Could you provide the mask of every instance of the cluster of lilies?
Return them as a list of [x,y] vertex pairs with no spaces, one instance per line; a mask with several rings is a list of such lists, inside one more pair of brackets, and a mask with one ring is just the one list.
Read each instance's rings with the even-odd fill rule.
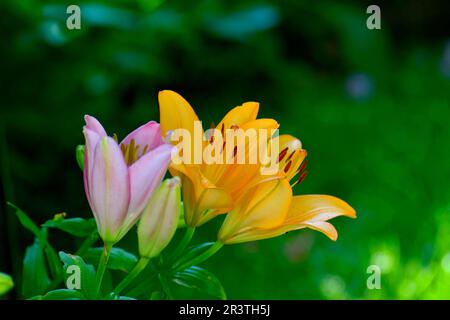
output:
[[[290,231],[306,228],[320,231],[333,240],[337,239],[336,229],[327,221],[338,216],[356,217],[356,211],[344,201],[330,195],[293,195],[292,187],[306,177],[306,151],[302,147],[300,140],[290,135],[279,135],[268,138],[277,140],[279,151],[277,155],[278,170],[269,175],[262,172],[263,163],[197,163],[171,161],[178,148],[169,139],[173,130],[184,129],[193,133],[194,125],[199,119],[190,104],[176,92],[166,90],[159,93],[160,122],[151,121],[134,130],[119,143],[116,135],[109,136],[98,120],[91,116],[85,116],[86,124],[83,129],[85,140],[84,163],[84,185],[87,198],[95,218],[99,234],[105,246],[98,274],[100,281],[112,247],[119,241],[137,224],[140,259],[135,268],[119,286],[119,290],[127,285],[147,264],[149,260],[159,255],[171,241],[179,225],[179,220],[184,219],[186,232],[172,256],[182,255],[197,228],[219,215],[226,215],[214,245],[189,264],[200,263],[226,245],[258,240],[275,237]],[[247,102],[230,110],[216,127],[222,130],[230,128],[278,130],[279,124],[275,119],[258,119],[259,103]],[[172,177],[163,181],[168,170]],[[179,269],[187,266],[179,265]]]

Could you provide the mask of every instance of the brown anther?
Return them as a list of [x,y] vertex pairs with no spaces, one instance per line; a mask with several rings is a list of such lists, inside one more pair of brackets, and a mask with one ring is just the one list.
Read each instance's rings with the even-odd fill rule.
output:
[[300,173],[302,173],[305,169],[308,161],[306,160],[304,160],[301,165],[298,171]]
[[301,183],[305,178],[308,173],[308,171],[306,171],[302,173],[297,181],[297,183]]
[[289,170],[292,164],[292,161],[289,161],[286,165],[284,169],[284,171],[286,174]]
[[286,160],[287,161],[289,161],[292,157],[297,151],[298,150],[294,150],[288,157]]
[[233,158],[236,157],[237,151],[237,146],[235,146],[233,152]]
[[285,156],[286,156],[288,149],[288,147],[286,147],[279,153],[278,162],[282,161]]

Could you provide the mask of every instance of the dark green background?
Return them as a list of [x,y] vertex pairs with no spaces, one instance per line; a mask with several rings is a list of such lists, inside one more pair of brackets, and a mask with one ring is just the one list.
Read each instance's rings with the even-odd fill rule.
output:
[[[300,138],[309,153],[309,176],[294,190],[296,194],[321,193],[335,195],[349,202],[358,211],[358,220],[339,218],[333,222],[339,231],[337,243],[314,231],[299,231],[271,240],[225,247],[205,265],[221,279],[229,298],[314,299],[370,298],[419,299],[450,298],[450,185],[449,145],[450,137],[450,25],[448,1],[381,1],[382,30],[367,30],[366,25],[368,1],[185,1],[141,0],[80,1],[7,0],[0,3],[1,43],[1,196],[23,208],[38,224],[65,210],[71,216],[91,216],[83,191],[82,175],[74,159],[74,147],[82,142],[83,114],[95,115],[110,132],[121,136],[150,119],[158,120],[157,93],[163,89],[176,90],[189,100],[206,124],[219,121],[229,108],[249,100],[260,101],[260,115],[277,119],[282,133],[290,133]],[[20,282],[20,264],[25,247],[31,243],[33,237],[19,226],[2,201],[0,270],[10,273]],[[71,31],[65,27],[66,6],[73,3],[81,5],[82,29]],[[382,272],[382,290],[368,290],[366,268],[372,264],[380,265]],[[196,240],[213,240],[220,221],[216,220],[201,229]],[[54,233],[51,240],[58,250],[75,247],[64,234]],[[123,245],[128,247],[134,239],[127,239]]]

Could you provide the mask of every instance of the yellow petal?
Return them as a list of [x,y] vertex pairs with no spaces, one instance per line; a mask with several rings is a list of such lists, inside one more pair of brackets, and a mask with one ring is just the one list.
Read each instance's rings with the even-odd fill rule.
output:
[[285,232],[299,229],[307,227],[319,231],[323,233],[333,240],[337,240],[337,233],[334,227],[326,221],[338,216],[347,216],[352,218],[356,218],[356,211],[348,204],[339,198],[327,195],[304,195],[293,197],[292,203],[287,216],[284,229]]
[[222,124],[224,129],[230,129],[234,125],[241,126],[248,122],[255,120],[257,116],[259,109],[259,103],[255,102],[246,102],[242,105],[234,108],[228,112],[222,120],[217,126],[218,130],[222,130]]
[[247,192],[247,194],[242,198],[237,207],[228,214],[219,232],[219,241],[226,243],[234,243],[248,241],[253,238],[258,237],[258,233],[262,230],[275,228],[282,225],[286,218],[292,197],[292,190],[288,182],[284,179],[279,179],[262,183],[257,185]]
[[185,220],[186,224],[192,227],[201,225],[218,215],[231,210],[233,203],[231,196],[226,190],[215,185],[204,176],[197,165],[186,165],[182,164],[178,165],[171,165],[171,174],[180,176],[182,180],[183,199],[185,207]]
[[160,123],[163,136],[167,136],[166,135],[168,131],[180,128],[187,129],[193,134],[194,121],[198,121],[199,120],[196,114],[193,109],[190,105],[182,96],[175,92],[170,90],[164,90],[160,91],[158,96],[160,112]]
[[276,120],[268,118],[263,118],[254,120],[245,123],[241,126],[240,126],[243,130],[250,129],[276,129],[279,127],[279,123]]
[[203,192],[198,201],[196,210],[197,212],[198,221],[196,222],[196,226],[200,226],[216,216],[220,214],[225,213],[232,209],[233,203],[231,196],[223,189],[219,188],[206,188]]

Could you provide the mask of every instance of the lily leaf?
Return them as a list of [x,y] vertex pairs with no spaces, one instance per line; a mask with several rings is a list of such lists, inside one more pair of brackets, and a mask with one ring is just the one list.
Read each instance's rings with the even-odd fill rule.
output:
[[42,225],[43,227],[56,228],[77,237],[85,237],[90,235],[94,232],[96,228],[96,224],[93,218],[88,220],[80,218],[68,218],[70,219],[61,218],[61,215],[56,215],[54,219],[48,221]]
[[5,294],[11,290],[14,286],[14,283],[12,279],[8,274],[2,273],[0,271],[0,296],[4,295]]
[[49,292],[44,295],[40,295],[30,298],[30,300],[81,300],[85,299],[85,298],[82,293],[76,290],[66,289],[58,289]]
[[[221,283],[217,277],[213,274],[207,270],[196,266],[193,266],[189,268],[179,272],[175,273],[172,278],[172,282],[179,286],[195,290],[201,293],[203,293],[210,297],[217,298],[224,300],[226,299],[226,294],[224,289]],[[172,292],[176,292],[173,289]]]
[[44,247],[41,241],[36,237],[33,245],[29,246],[26,251],[24,258],[23,263],[22,293],[24,297],[29,297],[42,294],[46,291],[50,283],[49,276],[46,267],[44,252]]
[[[109,258],[107,267],[110,269],[123,271],[128,273],[134,267],[138,260],[134,254],[130,253],[123,249],[115,247],[113,247],[110,253],[110,257]],[[103,252],[103,247],[99,247],[95,248],[89,248],[83,256],[88,262],[94,265],[97,265]]]
[[180,266],[190,261],[202,253],[214,244],[216,242],[207,242],[195,246],[189,247],[186,253],[184,253],[182,257],[176,262],[174,264],[172,268],[174,270],[178,268]]
[[61,260],[64,264],[65,276],[65,282],[67,286],[74,287],[70,289],[76,289],[80,291],[82,295],[89,299],[95,297],[96,280],[96,273],[95,268],[91,265],[86,263],[82,258],[78,256],[60,252],[59,256]]
[[30,231],[43,242],[45,242],[43,238],[43,235],[40,229],[28,216],[25,212],[13,204],[9,202],[7,204],[14,209],[15,209],[15,213],[17,217],[22,225],[24,227]]

